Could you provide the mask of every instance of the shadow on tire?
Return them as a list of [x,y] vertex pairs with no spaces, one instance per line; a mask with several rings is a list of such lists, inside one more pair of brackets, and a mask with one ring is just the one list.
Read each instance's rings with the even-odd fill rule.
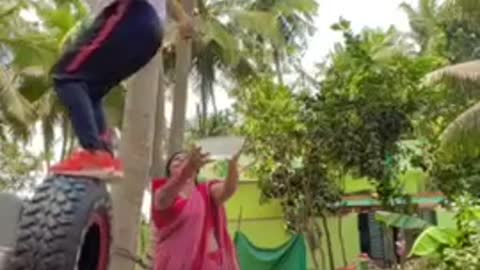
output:
[[85,178],[75,177],[56,176],[47,179],[36,189],[33,198],[26,202],[17,231],[17,239],[9,269],[15,270],[108,270],[111,238],[111,200],[105,186],[100,182]]

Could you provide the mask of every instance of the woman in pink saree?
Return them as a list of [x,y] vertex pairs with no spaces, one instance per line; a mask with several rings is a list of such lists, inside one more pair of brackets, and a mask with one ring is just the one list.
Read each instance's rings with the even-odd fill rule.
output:
[[167,173],[168,179],[154,179],[152,183],[153,202],[152,207],[152,218],[154,222],[155,249],[154,264],[154,270],[239,270],[239,265],[237,259],[234,245],[227,231],[227,219],[223,205],[235,192],[238,180],[238,170],[237,163],[240,152],[230,160],[228,176],[225,181],[214,181],[198,184],[196,180],[198,171],[208,162],[208,154],[202,154],[200,148],[195,148],[190,153],[180,152],[173,155],[167,164]]

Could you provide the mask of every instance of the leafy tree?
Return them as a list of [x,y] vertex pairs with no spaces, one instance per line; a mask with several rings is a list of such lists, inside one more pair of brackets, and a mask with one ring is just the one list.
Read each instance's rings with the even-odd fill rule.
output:
[[408,16],[415,40],[420,45],[422,54],[433,54],[445,57],[450,63],[454,64],[479,58],[480,54],[478,48],[480,44],[480,37],[478,16],[480,13],[480,5],[475,0],[448,0],[444,1],[432,0],[419,0],[417,9],[408,4],[404,3],[401,6]]
[[[277,85],[268,79],[251,81],[235,91],[237,99],[236,109],[241,115],[243,122],[240,131],[251,139],[252,143],[249,150],[255,160],[251,173],[259,180],[264,200],[273,199],[279,200],[283,209],[284,216],[289,230],[304,232],[308,235],[310,249],[315,250],[318,244],[315,240],[320,237],[316,218],[321,216],[324,226],[326,222],[326,216],[334,210],[335,206],[340,200],[340,193],[339,189],[329,173],[324,161],[324,154],[320,149],[317,139],[302,121],[301,117],[302,103],[287,87]],[[329,247],[329,256],[331,269],[334,269],[333,255]],[[331,245],[330,236],[327,232],[327,242]],[[318,262],[313,257],[318,269]],[[328,233],[328,227],[324,228]],[[312,251],[314,257],[316,252]]]
[[437,64],[436,58],[415,56],[398,33],[393,28],[385,32],[373,30],[366,30],[357,35],[352,33],[348,22],[343,20],[332,27],[343,32],[345,44],[337,46],[337,51],[331,56],[332,63],[324,72],[319,92],[305,98],[306,115],[304,119],[313,130],[313,135],[321,141],[319,150],[324,154],[329,165],[341,171],[368,178],[375,183],[380,200],[386,208],[393,209],[397,207],[394,200],[398,198],[408,199],[398,178],[399,173],[402,172],[400,161],[410,156],[409,148],[403,147],[400,141],[413,138],[417,116],[428,103],[427,93],[420,83],[423,76]]
[[[443,65],[452,64],[433,72],[426,77],[426,81],[433,96],[430,102],[433,106],[424,114],[424,123],[431,121],[426,127],[430,128],[429,137],[431,143],[429,151],[430,174],[433,181],[447,196],[454,197],[466,189],[475,194],[480,194],[478,188],[478,160],[477,156],[478,148],[476,141],[476,119],[479,97],[477,72],[479,67],[477,61],[469,61],[479,58],[480,39],[478,14],[480,14],[480,6],[478,1],[464,0],[449,0],[445,1],[421,0],[417,10],[405,4],[404,5],[410,20],[414,33],[423,40],[437,44],[435,51],[429,50],[422,51],[426,54],[435,54],[444,57],[446,61]],[[420,25],[425,27],[413,27]]]
[[405,2],[400,5],[401,9],[407,14],[412,32],[410,34],[419,45],[421,54],[429,53],[440,54],[443,52],[445,37],[439,22],[440,19],[441,7],[438,0],[418,0],[418,6],[415,8]]
[[478,122],[477,120],[480,106],[478,102],[479,94],[477,88],[478,83],[477,70],[479,70],[478,61],[469,62],[445,67],[430,73],[427,77],[427,81],[432,87],[443,86],[449,86],[454,87],[455,92],[453,94],[466,101],[460,104],[450,100],[445,101],[451,103],[446,105],[451,108],[450,113],[444,116],[444,123],[437,135],[437,142],[432,150],[433,154],[430,174],[436,186],[448,196],[453,198],[461,194],[466,191],[476,195],[480,194],[479,183],[478,154],[480,150],[477,139],[479,130]]

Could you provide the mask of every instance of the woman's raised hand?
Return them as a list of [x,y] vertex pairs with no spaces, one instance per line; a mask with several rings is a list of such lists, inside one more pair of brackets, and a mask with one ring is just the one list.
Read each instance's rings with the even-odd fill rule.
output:
[[192,168],[197,171],[201,169],[204,166],[212,161],[210,158],[210,154],[208,153],[202,153],[202,151],[201,147],[195,146],[193,146],[188,155],[187,161]]

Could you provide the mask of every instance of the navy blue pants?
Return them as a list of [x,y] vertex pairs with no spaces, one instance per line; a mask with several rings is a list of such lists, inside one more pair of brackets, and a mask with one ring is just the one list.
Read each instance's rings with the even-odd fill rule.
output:
[[65,51],[53,68],[53,77],[55,89],[59,98],[70,114],[72,125],[82,147],[91,150],[103,149],[107,146],[100,139],[100,135],[106,131],[106,123],[102,103],[103,98],[107,95],[112,88],[147,64],[156,54],[162,43],[162,26],[160,20],[153,7],[144,0],[118,0],[107,7],[99,14],[91,25],[81,33],[78,37]]

